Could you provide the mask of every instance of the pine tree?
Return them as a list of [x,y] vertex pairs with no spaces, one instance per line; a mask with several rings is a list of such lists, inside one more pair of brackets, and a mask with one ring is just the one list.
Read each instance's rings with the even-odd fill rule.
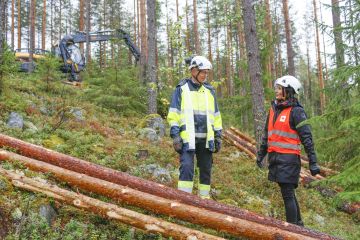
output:
[[259,52],[258,41],[256,29],[256,20],[254,7],[251,0],[242,0],[243,10],[244,31],[249,34],[245,35],[246,46],[248,58],[248,65],[250,77],[251,90],[252,98],[253,109],[254,127],[255,138],[258,144],[260,143],[265,122],[264,95],[264,91],[261,79],[260,59]]

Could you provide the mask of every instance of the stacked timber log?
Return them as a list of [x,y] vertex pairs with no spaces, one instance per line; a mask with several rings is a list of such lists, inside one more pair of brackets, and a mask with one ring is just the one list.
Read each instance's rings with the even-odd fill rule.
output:
[[79,188],[109,197],[121,202],[147,209],[156,213],[160,213],[198,224],[237,236],[243,236],[252,239],[338,239],[329,235],[287,223],[268,217],[261,216],[257,214],[231,206],[219,203],[212,200],[203,200],[196,196],[156,183],[145,180],[117,171],[91,163],[28,143],[0,134],[0,146],[10,147],[25,156],[5,151],[0,151],[0,159],[10,161],[19,161],[31,169],[36,171],[45,172],[51,172],[57,178]]
[[67,203],[76,207],[102,216],[111,219],[127,224],[151,233],[159,233],[164,236],[171,237],[175,239],[185,239],[220,240],[224,238],[214,236],[198,231],[191,229],[153,217],[138,213],[118,206],[114,204],[107,203],[84,195],[60,188],[55,185],[42,182],[24,176],[4,169],[0,167],[0,174],[6,177],[16,187],[27,190],[44,194],[61,202]]

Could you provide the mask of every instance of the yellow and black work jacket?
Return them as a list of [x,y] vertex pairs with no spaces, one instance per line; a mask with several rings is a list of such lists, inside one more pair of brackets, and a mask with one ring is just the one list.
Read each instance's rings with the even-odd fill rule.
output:
[[179,135],[182,139],[184,144],[183,151],[191,150],[195,150],[195,138],[206,139],[206,147],[211,151],[215,150],[214,138],[221,137],[222,123],[221,117],[216,98],[214,89],[210,84],[206,83],[200,85],[196,84],[190,79],[183,79],[177,86],[173,94],[167,119],[171,127],[170,132],[170,136],[173,138]]

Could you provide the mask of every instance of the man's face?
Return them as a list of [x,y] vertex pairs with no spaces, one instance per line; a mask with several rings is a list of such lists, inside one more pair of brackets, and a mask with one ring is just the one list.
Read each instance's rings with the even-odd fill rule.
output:
[[285,96],[283,96],[283,89],[282,91],[283,87],[282,86],[277,84],[275,87],[275,94],[276,100],[284,100],[285,98]]
[[205,69],[207,70],[200,70],[197,68],[193,68],[192,70],[192,74],[195,79],[197,75],[197,81],[198,79],[199,83],[204,83],[206,79],[209,72],[209,70]]

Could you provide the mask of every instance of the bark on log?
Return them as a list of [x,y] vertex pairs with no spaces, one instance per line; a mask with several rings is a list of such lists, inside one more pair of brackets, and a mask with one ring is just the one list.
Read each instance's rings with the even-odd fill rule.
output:
[[133,188],[158,196],[170,199],[175,199],[180,202],[217,212],[222,213],[256,223],[264,224],[270,226],[319,239],[335,239],[334,237],[312,230],[304,228],[275,219],[274,218],[266,217],[248,211],[224,204],[216,202],[212,200],[204,200],[194,195],[183,192],[166,186],[142,179],[108,168],[104,167],[73,157],[60,153],[32,144],[1,134],[0,135],[0,146],[5,146],[10,147],[18,151],[25,156],[31,157],[68,169],[91,176],[109,181],[115,183]]
[[159,233],[164,236],[171,237],[175,239],[182,239],[222,240],[223,238],[211,235],[176,224],[129,210],[110,203],[107,203],[91,197],[60,188],[55,185],[42,182],[26,177],[4,169],[0,167],[0,174],[10,180],[14,186],[34,192],[38,192],[81,209],[101,215],[103,217],[116,220],[123,223],[143,230],[147,232],[155,233]]
[[[320,239],[317,237],[312,237],[284,230],[271,226],[261,224],[233,217],[203,209],[183,204],[176,201],[162,198],[126,187],[82,174],[68,170],[49,164],[12,153],[4,150],[0,150],[0,159],[23,163],[26,166],[33,170],[42,172],[51,173],[57,178],[62,181],[68,182],[69,184],[91,192],[103,195],[119,201],[125,203],[143,208],[154,212],[176,217],[194,223],[199,224],[221,231],[227,232],[236,236],[244,236],[253,239]],[[334,239],[333,237],[323,234],[324,239]]]

